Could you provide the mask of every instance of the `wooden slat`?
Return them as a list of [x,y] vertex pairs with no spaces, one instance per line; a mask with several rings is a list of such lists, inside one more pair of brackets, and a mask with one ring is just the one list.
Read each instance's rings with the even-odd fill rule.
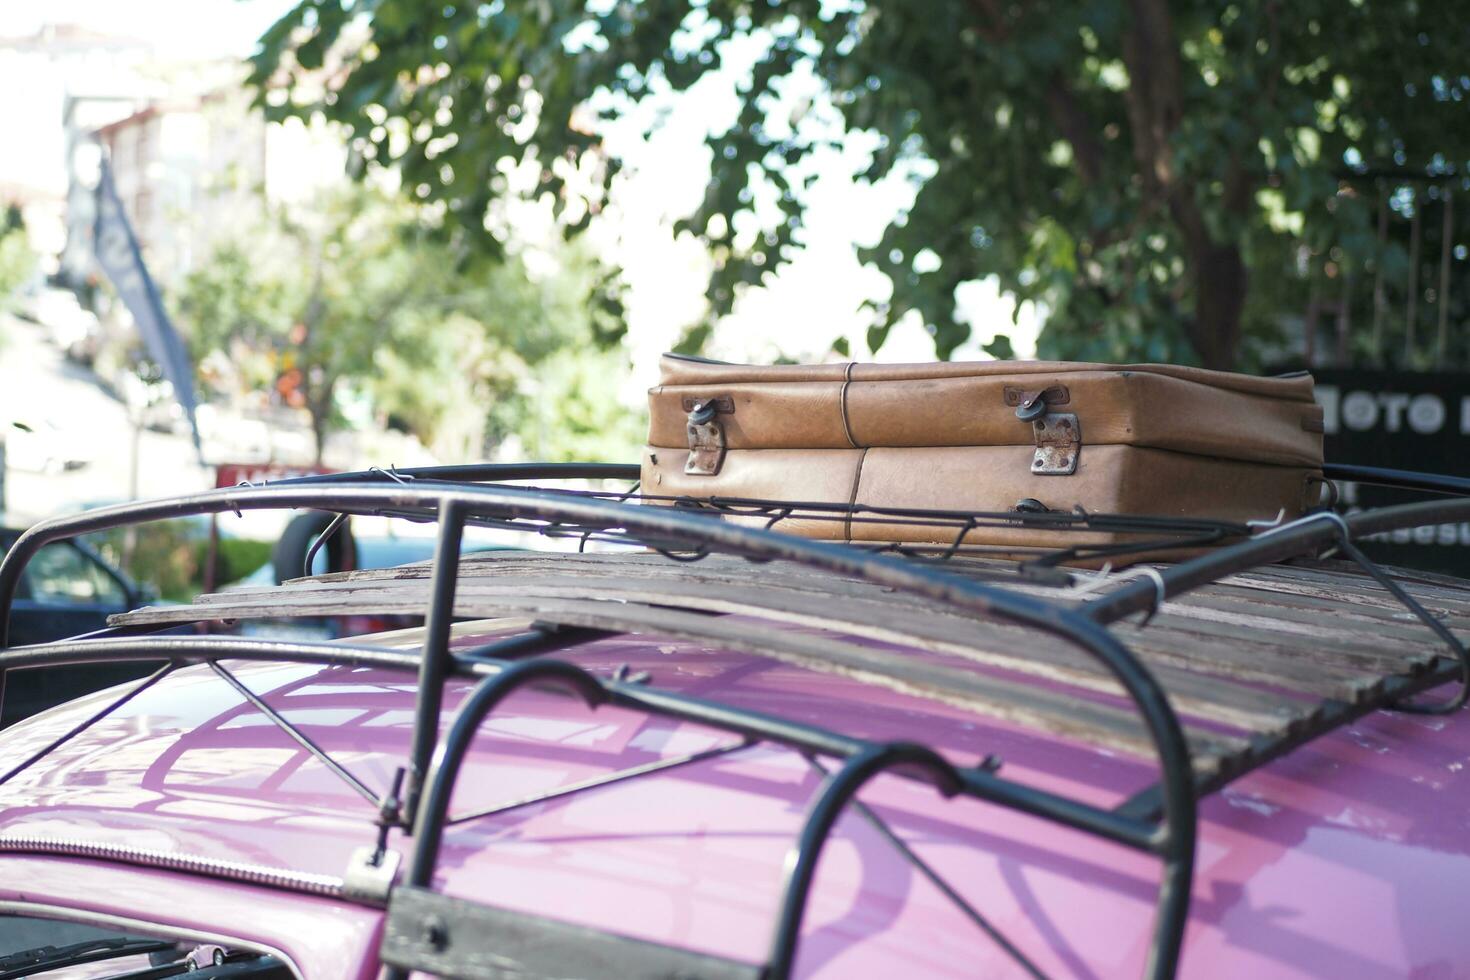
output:
[[[971,711],[994,719],[1149,758],[1153,754],[1140,720],[1131,712],[1034,685],[1007,680],[977,671],[946,666],[915,656],[872,649],[826,637],[778,630],[757,631],[742,621],[625,602],[494,594],[486,596],[461,587],[456,596],[455,616],[479,616],[522,613],[556,624],[635,632],[651,632],[676,638],[717,642],[724,648],[765,657],[822,673],[830,673]],[[267,604],[213,605],[208,611],[211,616],[234,618],[331,615],[343,612],[340,597],[278,593],[275,601]],[[357,583],[369,608],[386,613],[422,612],[425,595],[376,583]],[[1245,740],[1187,728],[1198,771],[1212,770],[1222,756],[1241,750]],[[148,608],[116,617],[119,623],[160,624],[196,618],[202,610],[183,606]]]
[[[874,589],[869,596],[826,597],[819,604],[789,590],[715,580],[698,572],[686,573],[674,584],[631,574],[623,567],[616,578],[597,582],[596,593],[601,598],[674,606],[711,612],[752,616],[913,647],[1121,697],[1124,692],[1104,666],[1076,648],[1047,635],[1018,626],[977,621],[933,611],[908,609],[890,595]],[[1258,733],[1286,731],[1308,719],[1316,706],[1281,694],[1249,688],[1166,663],[1153,664],[1154,674],[1184,714]],[[494,585],[499,577],[478,576],[462,579],[460,588],[473,593],[580,598],[588,593],[589,577],[576,575],[505,579],[510,584]],[[346,604],[363,582],[340,582],[310,586],[312,595],[335,594]],[[373,588],[420,587],[414,595],[424,602],[428,601],[420,579],[405,581],[378,578]]]
[[[1149,664],[1158,663],[1317,695],[1353,700],[1376,685],[1384,668],[1396,669],[1404,659],[1370,644],[1360,651],[1348,650],[1346,655],[1328,648],[1285,641],[1268,633],[1236,634],[1220,638],[1232,645],[1222,656],[1218,643],[1196,654],[1193,649],[1212,640],[1209,631],[1196,622],[1185,622],[1183,632],[1161,629],[1138,635],[1146,640],[1140,652]],[[577,574],[597,578],[647,577],[686,582],[695,579],[739,585],[750,581],[752,565],[738,560],[719,562],[712,557],[691,567],[665,561],[630,560],[621,556],[613,562],[599,563],[585,555],[577,567]],[[883,597],[900,607],[924,609],[927,615],[957,616],[954,607],[906,594],[897,595],[869,584],[817,575],[784,575],[762,566],[760,581],[786,589],[810,591],[816,601],[828,601],[832,595]],[[554,558],[524,561],[498,557],[466,572],[472,577],[526,571],[565,570],[567,565]],[[1023,649],[1049,640],[1034,630],[1011,626]],[[983,620],[1004,629],[1009,625],[996,618],[965,615],[966,623]],[[1283,665],[1298,657],[1306,660],[1299,670]],[[1167,626],[1168,619],[1154,621]]]
[[[1245,587],[1280,593],[1335,599],[1347,605],[1382,609],[1386,611],[1403,609],[1402,604],[1375,581],[1369,578],[1341,576],[1315,576],[1295,574],[1279,574],[1275,571],[1256,569],[1223,578],[1220,585]],[[1404,584],[1404,589],[1425,605],[1440,614],[1470,615],[1470,603],[1449,598],[1428,596],[1422,589]]]
[[1329,650],[1312,650],[1309,657],[1300,648],[1222,640],[1203,635],[1191,637],[1184,643],[1177,634],[1166,635],[1129,623],[1120,623],[1110,628],[1147,664],[1168,663],[1212,677],[1219,677],[1286,690],[1302,695],[1355,702],[1374,695],[1381,686],[1382,673],[1334,661]]
[[[1394,578],[1396,582],[1443,589],[1450,593],[1463,596],[1467,587],[1467,580],[1457,576],[1400,566],[1378,563],[1379,569]],[[1372,579],[1363,568],[1350,559],[1335,558],[1315,559],[1304,558],[1269,567],[1287,570],[1305,570],[1314,573],[1360,577],[1367,580]]]
[[[528,556],[499,557],[508,553],[494,553],[497,557],[465,562],[463,578],[515,572],[565,572],[568,566],[579,567],[579,574],[615,576],[622,575],[744,583],[752,580],[755,566],[739,561],[712,556],[694,566],[673,563],[653,556]],[[1156,623],[1176,626],[1190,633],[1201,633],[1200,625],[1182,620],[1207,620],[1228,628],[1207,630],[1227,639],[1275,642],[1274,633],[1288,633],[1318,641],[1333,640],[1349,649],[1361,649],[1368,658],[1366,665],[1373,670],[1397,665],[1392,655],[1385,655],[1383,643],[1364,641],[1360,630],[1334,627],[1330,616],[1311,621],[1293,622],[1291,617],[1276,619],[1225,609],[1211,611],[1209,602],[1193,605],[1186,599],[1182,605],[1169,604],[1166,617]],[[759,581],[785,588],[806,589],[821,596],[842,595],[872,596],[876,587],[865,583],[818,574],[771,570],[771,566],[761,566]],[[301,582],[303,586],[310,582],[380,581],[395,578],[424,576],[427,566],[414,566],[399,570],[352,573]],[[953,606],[906,594],[900,599],[903,604],[955,614]],[[1423,641],[1411,628],[1395,635],[1404,641],[1397,649],[1409,652]],[[1054,596],[1056,591],[1018,585],[1016,591]]]
[[[1212,585],[1188,594],[1186,601],[1203,603],[1227,602],[1257,609],[1270,608],[1271,614],[1355,621],[1374,629],[1385,627],[1412,632],[1425,628],[1395,597],[1385,591],[1376,597],[1362,597],[1292,589],[1233,583]],[[1428,603],[1428,610],[1452,628],[1470,629],[1470,617]]]
[[[698,640],[958,707],[995,719],[1132,753],[1151,752],[1140,722],[1130,710],[1097,696],[1122,696],[1105,667],[1058,638],[996,617],[791,563],[757,564],[720,554],[689,565],[650,553],[556,554],[488,552],[463,558],[455,612],[461,616],[520,614],[560,623]],[[1112,627],[1156,677],[1184,721],[1201,773],[1228,774],[1277,744],[1322,728],[1351,704],[1359,712],[1380,703],[1402,679],[1424,675],[1441,652],[1431,633],[1362,570],[1340,564],[1326,569],[1269,565],[1169,600],[1146,627],[1124,621]],[[358,571],[294,580],[281,588],[250,589],[199,597],[198,606],[147,610],[117,618],[123,622],[175,622],[200,618],[341,614],[346,609],[421,614],[427,602],[431,561],[393,569]],[[1448,580],[1414,582],[1409,589],[1453,628],[1470,627],[1470,592]],[[971,556],[948,563],[945,569],[975,578],[1014,572],[1015,562]],[[1090,600],[1073,590],[1016,580],[1006,588],[1070,606]],[[825,633],[765,628],[710,613],[749,616]],[[1245,740],[1199,728],[1191,719],[1249,732]],[[860,641],[902,645],[914,652],[870,648]]]
[[[599,597],[723,613],[752,616],[921,649],[1122,697],[1124,692],[1106,668],[1081,651],[1042,633],[1013,625],[979,622],[926,610],[909,610],[892,601],[880,602],[854,596],[831,599],[814,607],[806,598],[779,589],[699,581],[686,577],[673,592],[653,585],[598,584]],[[1182,711],[1198,717],[1258,732],[1272,732],[1291,727],[1311,706],[1289,698],[1210,679],[1170,665],[1160,665],[1155,674]],[[586,594],[586,581],[571,577],[522,580],[504,587],[525,594],[572,598]],[[472,590],[485,589],[483,581],[469,584]]]
[[[1240,584],[1242,580],[1285,590],[1295,589],[1309,595],[1342,596],[1349,601],[1359,600],[1370,603],[1401,605],[1378,583],[1360,570],[1355,575],[1342,569],[1319,569],[1296,567],[1289,564],[1259,567],[1221,580],[1228,584]],[[1470,617],[1470,588],[1457,589],[1435,583],[1425,583],[1412,578],[1395,579],[1396,583],[1423,604],[1439,612]]]
[[[601,595],[639,600],[677,601],[713,611],[764,614],[787,612],[786,620],[973,657],[984,663],[1101,690],[1118,690],[1103,668],[1070,646],[1035,630],[998,621],[958,616],[952,607],[889,592],[864,583],[772,575],[769,566],[760,569],[761,586],[752,586],[751,566],[745,562],[687,565],[622,556],[613,561],[517,556],[467,564],[462,583],[508,578],[520,589],[570,583],[575,596],[594,586]],[[1277,646],[1265,650],[1239,642],[1198,652],[1200,637],[1170,649],[1146,633],[1137,651],[1184,713],[1258,732],[1275,731],[1309,721],[1315,706],[1231,683],[1236,680],[1273,686],[1311,696],[1359,701],[1381,684],[1378,672],[1344,670],[1330,662],[1298,664]],[[355,589],[369,582],[422,581],[425,565],[401,570],[342,574],[294,583],[291,590]],[[659,595],[626,591],[630,582],[653,582],[676,591]],[[819,608],[831,613],[824,617],[802,612]],[[841,593],[841,608],[823,609],[840,600],[832,593]],[[780,589],[764,586],[773,577]]]
[[1208,611],[1195,610],[1188,615],[1167,605],[1153,619],[1147,629],[1155,640],[1184,648],[1201,638],[1251,644],[1258,648],[1278,651],[1283,656],[1315,657],[1371,672],[1392,673],[1413,669],[1412,665],[1433,654],[1426,642],[1411,643],[1370,636],[1360,631],[1355,634],[1325,627],[1316,633],[1266,629],[1247,623],[1208,617]]

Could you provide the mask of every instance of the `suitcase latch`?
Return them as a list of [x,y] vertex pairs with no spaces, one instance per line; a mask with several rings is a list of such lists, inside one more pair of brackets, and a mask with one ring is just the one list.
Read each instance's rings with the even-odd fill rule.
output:
[[1023,421],[1031,421],[1045,415],[1052,406],[1069,404],[1070,398],[1069,390],[1063,385],[1053,385],[1041,390],[1030,390],[1008,385],[1003,388],[1004,401],[1007,406],[1015,408],[1017,417]]
[[718,418],[719,413],[733,413],[734,407],[731,399],[722,397],[703,400],[685,398],[684,405],[689,414],[686,428],[689,450],[684,470],[686,475],[716,475],[722,466],[726,445],[723,427]]
[[1080,425],[1076,415],[1071,413],[1048,413],[1031,421],[1035,444],[1035,450],[1030,471],[1036,475],[1072,475],[1076,472],[1081,444]]

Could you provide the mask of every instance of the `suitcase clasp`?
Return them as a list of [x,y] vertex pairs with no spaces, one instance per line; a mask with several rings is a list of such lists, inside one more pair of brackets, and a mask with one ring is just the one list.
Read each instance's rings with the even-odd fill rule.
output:
[[1008,385],[1003,387],[1003,396],[1005,405],[1016,408],[1016,417],[1022,421],[1030,422],[1046,415],[1052,406],[1069,404],[1071,394],[1064,385],[1054,385],[1038,390],[1031,390]]
[[717,417],[721,412],[732,413],[734,409],[732,401],[728,398],[713,398],[702,400],[685,398],[684,406],[689,413],[686,428],[689,450],[684,469],[686,475],[716,475],[722,466],[726,447],[724,431]]
[[1071,475],[1075,473],[1080,453],[1081,441],[1080,425],[1076,415],[1071,413],[1049,413],[1031,422],[1036,446],[1030,471],[1036,475]]

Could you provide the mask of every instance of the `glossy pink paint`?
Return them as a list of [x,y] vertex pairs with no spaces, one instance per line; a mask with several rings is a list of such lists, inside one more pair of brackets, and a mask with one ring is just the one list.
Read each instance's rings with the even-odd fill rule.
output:
[[[1449,720],[1375,714],[1247,777],[1203,804],[1198,866],[1181,977],[1462,976],[1470,972],[1470,932],[1459,923],[1470,880],[1470,725],[1463,712]],[[446,892],[753,962],[765,955],[785,857],[821,774],[795,752],[759,746],[456,826],[447,837],[438,880]],[[352,850],[372,839],[372,808],[203,667],[179,671],[0,789],[0,833],[84,839],[339,876]],[[883,776],[860,796],[943,878],[1050,975],[1138,976],[1150,941],[1158,862],[1079,834],[972,800],[945,801],[923,786]],[[962,712],[762,660],[654,638],[623,637],[585,646],[567,657],[597,670],[649,670],[655,684],[877,738],[918,738],[963,765],[997,752],[1009,777],[1104,803],[1120,800],[1151,779],[1147,764],[976,720]],[[798,975],[823,978],[1008,976],[1015,965],[859,812],[848,811],[823,857],[799,952]],[[180,928],[249,930],[238,938],[282,948],[312,980],[370,973],[380,913],[334,901],[187,875],[70,859],[0,854],[0,897],[162,920]],[[621,768],[730,743],[730,734],[612,708],[591,712],[556,694],[524,691],[507,700],[485,725],[456,792],[456,812],[483,809]],[[407,748],[413,679],[380,672],[287,665],[239,665],[238,675],[374,789],[386,786]],[[93,697],[0,734],[0,766],[23,757],[100,703]],[[446,719],[467,688],[457,683],[446,706]]]

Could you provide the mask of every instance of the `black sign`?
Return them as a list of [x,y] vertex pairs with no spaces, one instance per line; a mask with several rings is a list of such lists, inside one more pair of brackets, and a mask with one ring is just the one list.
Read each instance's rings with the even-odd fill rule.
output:
[[[1317,384],[1317,400],[1324,408],[1325,456],[1329,463],[1362,465],[1470,477],[1470,374],[1420,373],[1374,370],[1321,369],[1313,371]],[[1388,563],[1470,576],[1470,521],[1397,532],[1372,540],[1365,549],[1373,558]],[[1342,510],[1350,511],[1424,499],[1424,495],[1361,484],[1338,484]]]

